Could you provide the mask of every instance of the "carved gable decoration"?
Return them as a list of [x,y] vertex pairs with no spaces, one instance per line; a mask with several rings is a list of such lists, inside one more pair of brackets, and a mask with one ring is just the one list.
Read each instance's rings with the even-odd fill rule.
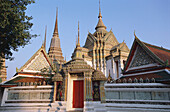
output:
[[93,47],[94,39],[93,35],[89,34],[87,38],[84,46],[85,48],[89,48]]
[[145,65],[152,64],[156,63],[153,59],[142,47],[138,45],[133,58],[131,63],[129,67],[130,68],[137,67]]
[[52,69],[51,66],[50,62],[49,61],[48,55],[46,53],[44,49],[40,48],[28,61],[24,64],[24,67],[23,65],[19,71],[26,72],[40,72],[40,70],[44,68],[51,69]]
[[[167,51],[168,51],[168,50],[160,48],[161,47],[154,46],[143,42],[139,40],[136,36],[135,34],[135,39],[133,43],[132,47],[125,66],[123,72],[124,75],[128,73],[130,73],[130,71],[135,69],[142,70],[142,71],[147,69],[151,67],[154,68],[152,67],[156,68],[154,66],[160,65],[160,67],[165,65],[165,62],[158,57],[154,51],[156,51],[160,53],[162,50]],[[152,50],[150,47],[150,45],[153,49],[153,47],[157,49],[155,50],[156,49]],[[163,55],[164,56],[162,53],[161,56]]]
[[121,51],[124,51],[129,52],[129,49],[125,43],[121,43],[122,46],[120,48]]
[[47,61],[42,52],[41,52],[35,57],[34,61],[33,59],[32,62],[23,70],[28,70],[39,71],[43,68],[45,68],[43,67],[49,68],[49,65]]
[[118,44],[119,44],[119,43],[116,38],[112,32],[108,32],[104,38],[104,39],[106,43],[111,45],[114,46]]

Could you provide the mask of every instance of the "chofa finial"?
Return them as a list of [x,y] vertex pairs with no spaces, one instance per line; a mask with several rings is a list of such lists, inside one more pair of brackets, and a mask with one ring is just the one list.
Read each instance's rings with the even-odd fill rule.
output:
[[134,31],[134,35],[136,38],[135,29]]

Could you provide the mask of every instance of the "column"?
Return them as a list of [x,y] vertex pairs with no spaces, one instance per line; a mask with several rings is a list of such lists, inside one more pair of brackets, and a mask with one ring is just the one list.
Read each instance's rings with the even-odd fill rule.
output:
[[68,72],[65,72],[65,76],[63,86],[63,90],[62,95],[63,93],[62,97],[62,100],[67,101],[67,93],[68,79]]
[[103,72],[102,66],[103,68],[102,59],[102,48],[100,48],[100,70]]
[[100,96],[101,102],[105,102],[105,94],[104,85],[105,81],[100,81]]
[[91,80],[92,72],[84,72],[84,79],[85,77],[84,82],[84,101],[92,101],[92,81]]
[[53,98],[53,102],[55,102],[56,98],[56,92],[57,82],[55,80],[54,85],[54,91]]
[[96,60],[95,55],[95,49],[93,49],[93,58],[92,61],[94,70],[95,68],[95,58]]

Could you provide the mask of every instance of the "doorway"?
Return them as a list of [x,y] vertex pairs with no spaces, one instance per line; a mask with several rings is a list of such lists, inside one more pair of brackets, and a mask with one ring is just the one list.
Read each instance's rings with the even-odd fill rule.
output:
[[84,81],[82,80],[74,80],[73,83],[73,108],[83,108],[84,106]]

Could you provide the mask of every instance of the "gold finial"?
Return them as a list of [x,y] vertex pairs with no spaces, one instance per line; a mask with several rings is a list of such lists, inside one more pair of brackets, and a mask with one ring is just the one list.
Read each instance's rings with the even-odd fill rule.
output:
[[79,37],[79,20],[78,22],[78,39]]
[[135,29],[134,31],[134,35],[136,38]]
[[45,34],[44,41],[43,46],[44,44],[44,49],[46,49],[46,36],[47,30],[47,26],[46,24],[45,30]]
[[58,6],[56,9],[56,16],[58,19]]
[[19,70],[16,66],[16,72],[20,71]]
[[80,47],[80,40],[79,37],[80,39],[79,34],[79,20],[78,23],[78,39],[77,46]]
[[100,0],[99,1],[99,14],[98,18],[102,18],[100,5]]
[[57,6],[56,13],[56,18],[54,31],[53,35],[55,35],[59,36],[58,31],[58,8]]

